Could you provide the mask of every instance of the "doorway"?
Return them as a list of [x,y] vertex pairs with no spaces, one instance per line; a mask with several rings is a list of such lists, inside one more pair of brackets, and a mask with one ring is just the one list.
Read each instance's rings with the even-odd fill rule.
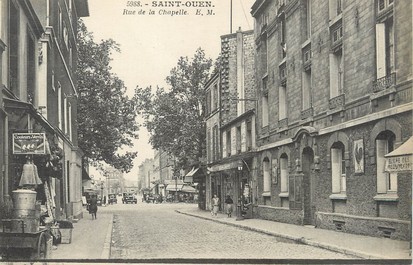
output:
[[304,147],[302,154],[302,166],[303,178],[304,200],[304,219],[303,221],[304,225],[315,225],[315,217],[314,219],[316,209],[314,201],[314,175],[312,174],[312,170],[314,162],[314,151],[309,147]]

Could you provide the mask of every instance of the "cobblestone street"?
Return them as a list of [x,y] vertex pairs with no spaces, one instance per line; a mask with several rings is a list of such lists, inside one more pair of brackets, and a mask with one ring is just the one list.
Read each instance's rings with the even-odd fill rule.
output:
[[123,205],[119,204],[108,207],[114,212],[114,219],[111,250],[111,259],[146,259],[155,258],[159,259],[178,258],[190,259],[203,258],[271,259],[345,259],[353,257],[305,245],[298,244],[272,236],[245,230],[227,225],[179,214],[174,210],[190,207],[198,207],[194,204],[153,204],[139,203]]

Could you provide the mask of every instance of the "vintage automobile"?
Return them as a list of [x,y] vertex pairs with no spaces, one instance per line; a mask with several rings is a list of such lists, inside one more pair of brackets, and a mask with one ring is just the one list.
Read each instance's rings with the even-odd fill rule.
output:
[[123,193],[122,202],[124,204],[130,203],[134,203],[137,204],[137,199],[135,195],[133,194],[127,193]]
[[118,203],[117,202],[117,195],[115,194],[109,194],[108,197],[108,204]]

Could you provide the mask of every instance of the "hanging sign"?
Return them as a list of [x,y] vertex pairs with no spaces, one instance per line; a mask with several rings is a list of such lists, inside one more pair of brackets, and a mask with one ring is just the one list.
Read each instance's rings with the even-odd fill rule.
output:
[[13,133],[13,154],[46,154],[45,142],[46,140],[45,133]]
[[412,156],[410,155],[406,155],[404,156],[400,156],[390,157],[386,158],[386,166],[385,171],[390,172],[390,173],[397,172],[412,171]]

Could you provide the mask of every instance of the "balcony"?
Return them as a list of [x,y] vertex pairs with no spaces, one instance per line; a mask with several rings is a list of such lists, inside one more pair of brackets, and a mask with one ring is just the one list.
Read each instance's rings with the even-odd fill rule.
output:
[[373,81],[373,93],[377,93],[391,88],[395,86],[396,82],[396,75],[395,73],[391,73],[391,74]]
[[301,119],[303,120],[309,118],[313,116],[313,108],[311,107],[309,108],[301,111]]
[[284,119],[278,121],[278,125],[279,129],[282,129],[287,128],[288,124],[288,118],[284,118]]
[[329,108],[330,110],[334,109],[343,108],[345,103],[345,98],[344,94],[342,94],[333,98],[329,99]]

